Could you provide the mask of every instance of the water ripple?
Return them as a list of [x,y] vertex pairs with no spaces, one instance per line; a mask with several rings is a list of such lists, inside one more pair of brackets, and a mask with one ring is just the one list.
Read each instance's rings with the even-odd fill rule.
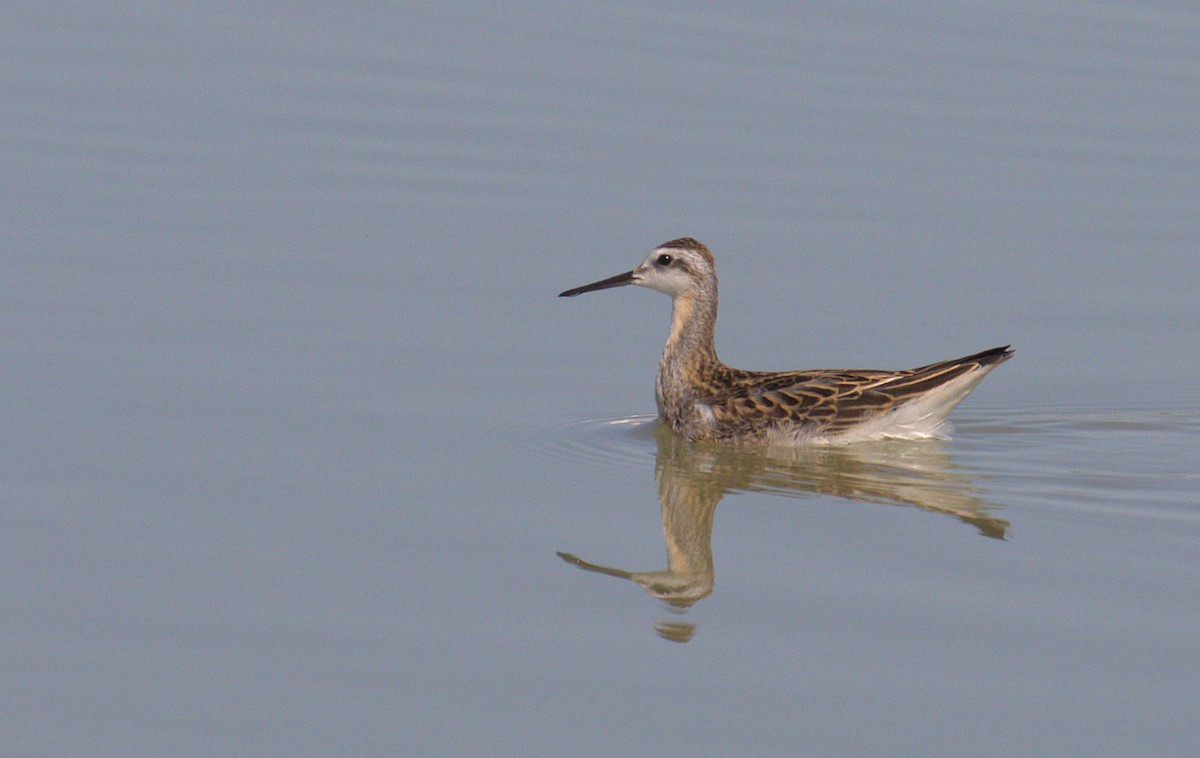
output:
[[[951,441],[937,451],[943,473],[988,482],[994,497],[1052,512],[1120,513],[1175,521],[1200,519],[1200,468],[1196,462],[1200,446],[1200,412],[1189,409],[1122,409],[1087,407],[1049,406],[1023,409],[970,409],[957,414]],[[654,415],[635,415],[553,421],[531,430],[530,444],[539,456],[564,464],[584,463],[628,471],[650,468],[659,449]],[[795,450],[785,457],[795,458],[787,465],[778,450],[766,456],[772,459],[750,482],[736,484],[731,487],[791,496],[814,487],[808,479],[818,475],[830,459],[862,459],[897,470],[912,478],[913,460],[924,461],[932,450],[882,445],[841,450]],[[765,452],[742,448],[724,450],[723,458],[761,459]]]
[[535,452],[549,460],[564,463],[588,462],[619,469],[644,469],[652,466],[656,450],[654,430],[657,425],[656,416],[648,414],[575,419],[548,423],[533,431],[533,447]]

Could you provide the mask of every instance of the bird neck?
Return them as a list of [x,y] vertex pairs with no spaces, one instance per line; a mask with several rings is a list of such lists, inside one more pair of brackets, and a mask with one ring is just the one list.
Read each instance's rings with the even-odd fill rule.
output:
[[670,331],[660,366],[659,374],[660,402],[665,389],[670,394],[676,394],[713,369],[721,365],[715,350],[715,323],[717,311],[717,293],[683,293],[674,298]]

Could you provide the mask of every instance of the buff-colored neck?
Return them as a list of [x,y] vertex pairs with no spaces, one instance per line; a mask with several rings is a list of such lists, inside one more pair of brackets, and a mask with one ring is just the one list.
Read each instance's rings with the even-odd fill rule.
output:
[[717,309],[716,291],[683,292],[674,298],[670,332],[660,366],[659,376],[660,388],[667,390],[681,390],[709,370],[721,365],[716,354],[714,340]]

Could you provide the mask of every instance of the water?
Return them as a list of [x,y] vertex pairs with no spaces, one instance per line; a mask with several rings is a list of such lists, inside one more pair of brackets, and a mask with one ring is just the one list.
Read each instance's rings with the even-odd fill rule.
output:
[[[829,9],[752,4],[731,12],[638,5],[363,4],[167,8],[114,2],[7,8],[0,23],[3,458],[0,530],[3,755],[408,753],[1178,755],[1195,752],[1200,701],[1200,298],[1200,132],[1200,19],[1169,6],[844,4]],[[652,245],[686,233],[710,244],[721,272],[720,355],[739,368],[906,367],[1011,342],[1018,351],[958,409],[951,441],[771,455],[682,445],[652,423],[654,366],[666,331],[667,299],[632,287],[563,302],[556,292],[631,268]]]

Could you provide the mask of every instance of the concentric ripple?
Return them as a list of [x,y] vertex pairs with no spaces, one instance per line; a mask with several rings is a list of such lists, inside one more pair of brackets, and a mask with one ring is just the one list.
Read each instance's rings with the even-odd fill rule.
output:
[[[1143,517],[1193,520],[1199,516],[1197,498],[1196,440],[1200,437],[1200,415],[1191,409],[1120,409],[1058,406],[1018,409],[968,409],[955,417],[950,441],[943,446],[887,444],[794,451],[790,461],[777,450],[768,459],[754,449],[704,450],[729,465],[739,460],[756,471],[747,481],[730,485],[733,490],[747,489],[787,495],[822,489],[809,480],[820,480],[827,469],[844,480],[846,465],[870,463],[874,478],[882,471],[924,480],[908,468],[939,468],[943,477],[987,480],[996,491],[1008,490],[1008,499],[1055,510],[1066,508],[1128,513]],[[655,435],[658,420],[651,414],[549,421],[526,428],[532,453],[549,461],[574,467],[581,463],[626,471],[652,469],[660,450]],[[1164,450],[1162,439],[1173,440]]]
[[534,450],[549,460],[564,463],[586,462],[621,469],[643,469],[652,465],[656,450],[654,434],[657,418],[651,414],[578,419],[549,423],[534,431]]

